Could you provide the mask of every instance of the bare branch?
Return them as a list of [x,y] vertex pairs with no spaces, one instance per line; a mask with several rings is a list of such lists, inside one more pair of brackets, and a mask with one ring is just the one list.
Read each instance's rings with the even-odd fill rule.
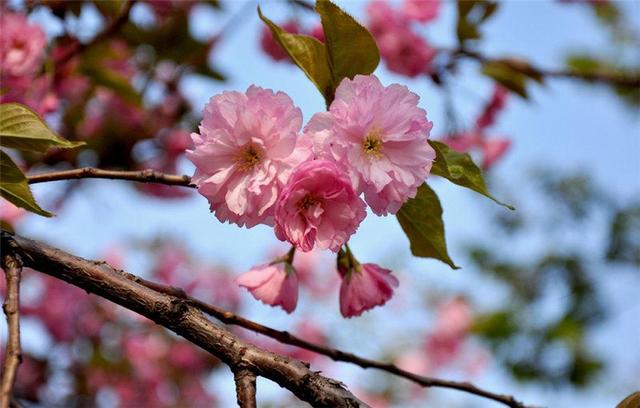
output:
[[183,289],[164,285],[144,279],[124,272],[128,278],[159,292],[178,297],[185,300],[204,312],[227,324],[240,326],[248,330],[262,334],[283,343],[309,350],[328,357],[335,361],[340,361],[354,364],[364,368],[374,368],[406,379],[425,387],[436,387],[454,389],[496,401],[513,408],[527,408],[524,404],[516,400],[513,396],[494,393],[479,388],[471,383],[445,380],[432,377],[421,376],[404,370],[393,364],[381,362],[364,358],[351,353],[310,342],[295,336],[286,331],[280,331],[260,324],[213,305],[208,304],[187,295]]
[[12,400],[13,391],[18,367],[21,361],[20,331],[19,322],[19,289],[22,264],[19,255],[16,254],[14,242],[8,237],[6,243],[3,235],[2,242],[2,256],[1,265],[6,277],[6,296],[3,305],[3,310],[6,316],[8,328],[8,336],[2,371],[2,375],[0,381],[0,407],[5,408],[9,407]]
[[168,185],[191,187],[195,187],[191,182],[190,177],[185,175],[169,175],[149,169],[137,171],[106,170],[89,167],[83,168],[32,175],[28,176],[28,182],[32,184],[55,181],[89,178],[120,180],[125,180],[146,183],[156,183]]
[[237,403],[240,408],[256,408],[256,376],[252,371],[246,368],[238,367],[234,372],[234,378],[236,386]]
[[[309,403],[315,407],[369,407],[352,394],[338,381],[322,376],[299,361],[264,350],[242,340],[227,330],[213,323],[197,308],[180,298],[153,290],[128,278],[124,273],[113,268],[103,262],[96,262],[85,260],[44,244],[18,236],[12,236],[18,247],[15,251],[21,256],[26,266],[55,277],[142,315],[167,328],[214,355],[234,370],[240,367],[248,369],[257,375],[267,378],[288,389],[300,399]],[[6,251],[8,247],[5,243],[8,239],[2,239],[2,250]],[[3,238],[12,235],[3,231]]]

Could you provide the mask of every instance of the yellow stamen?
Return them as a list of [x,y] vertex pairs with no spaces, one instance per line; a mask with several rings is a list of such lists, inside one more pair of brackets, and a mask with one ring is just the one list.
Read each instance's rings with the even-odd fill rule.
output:
[[252,169],[256,165],[261,162],[263,155],[263,150],[259,147],[252,144],[249,144],[242,149],[237,158],[237,166],[240,171],[248,171]]
[[366,155],[378,158],[382,156],[381,149],[382,151],[381,130],[373,128],[365,137],[363,143],[363,150]]

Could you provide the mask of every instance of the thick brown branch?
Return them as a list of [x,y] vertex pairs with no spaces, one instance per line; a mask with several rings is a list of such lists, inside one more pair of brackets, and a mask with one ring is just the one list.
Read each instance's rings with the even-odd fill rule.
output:
[[360,357],[354,354],[325,346],[309,342],[293,335],[286,331],[280,331],[260,324],[213,305],[208,304],[187,295],[183,289],[152,282],[134,275],[125,273],[128,278],[159,292],[182,298],[202,311],[227,324],[240,326],[248,330],[268,336],[282,343],[291,345],[315,352],[328,357],[335,361],[340,361],[354,364],[364,368],[372,368],[381,370],[398,376],[414,382],[425,387],[437,387],[454,389],[493,400],[514,408],[527,408],[524,404],[516,400],[513,396],[494,393],[481,389],[470,383],[445,380],[437,378],[422,376],[406,371],[393,364],[381,362]]
[[158,183],[168,185],[191,187],[195,187],[191,182],[190,177],[185,175],[169,175],[149,169],[138,171],[105,170],[96,168],[87,167],[83,168],[32,175],[28,176],[28,182],[32,184],[55,181],[89,178],[94,178],[133,181],[147,183]]
[[20,277],[22,265],[19,255],[16,254],[14,243],[9,238],[6,244],[3,236],[2,249],[3,254],[1,264],[6,276],[6,296],[3,305],[3,309],[6,316],[8,328],[8,335],[6,351],[4,358],[0,383],[0,408],[9,408],[12,397],[18,367],[21,361],[20,333],[19,320],[19,293]]
[[[257,375],[270,379],[293,393],[302,400],[308,402],[315,407],[368,407],[365,403],[359,400],[339,382],[323,376],[311,370],[303,363],[259,348],[242,340],[225,329],[213,323],[197,308],[181,298],[156,291],[136,282],[104,262],[93,262],[69,254],[63,251],[35,241],[16,236],[17,250],[27,266],[67,282],[140,314],[169,329],[212,354],[234,369],[242,367],[250,370]],[[8,249],[3,238],[2,243],[3,252]],[[3,231],[3,237],[12,236]]]
[[236,387],[237,403],[240,408],[256,408],[256,376],[252,371],[246,368],[240,367],[234,370],[234,378]]

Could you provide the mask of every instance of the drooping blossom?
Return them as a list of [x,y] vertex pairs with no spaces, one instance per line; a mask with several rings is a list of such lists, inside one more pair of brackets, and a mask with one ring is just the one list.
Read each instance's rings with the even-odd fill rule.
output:
[[289,262],[283,261],[277,262],[259,265],[242,274],[236,279],[236,283],[240,286],[247,288],[254,297],[266,304],[273,306],[281,306],[287,313],[291,313],[296,307],[298,298],[298,279],[295,271]]
[[275,234],[280,240],[289,242],[299,249],[305,252],[311,251],[316,246],[322,249],[329,249],[335,252],[342,246],[357,229],[360,223],[366,216],[366,205],[357,195],[344,171],[333,162],[328,160],[319,159],[305,162],[296,168],[277,201],[275,212]]
[[9,12],[3,10],[0,20],[0,26],[2,26],[2,30],[0,30],[0,64],[3,80],[7,77],[12,78],[27,76],[32,76],[40,68],[45,51],[46,45],[46,37],[42,29],[37,24],[30,24],[27,20],[26,16]]
[[282,187],[288,179],[294,166],[308,157],[311,152],[297,136],[302,122],[302,114],[286,94],[251,86],[246,93],[234,92],[224,92],[213,97],[205,108],[203,120],[199,128],[200,133],[191,133],[195,148],[187,151],[187,158],[195,164],[196,170],[192,180],[197,185],[199,193],[208,199],[211,209],[221,222],[227,221],[243,226],[252,227],[261,223],[271,225],[273,221],[273,208]]
[[[277,61],[289,60],[289,57],[275,39],[269,27],[264,26],[261,33],[260,43],[263,51],[274,60]],[[300,32],[299,24],[294,20],[290,20],[279,26],[286,32],[295,34]]]
[[385,269],[373,263],[367,263],[356,265],[343,275],[340,291],[340,310],[342,315],[348,318],[361,315],[365,311],[377,306],[383,305],[393,296],[393,290],[399,283],[396,277],[392,275],[391,270]]
[[433,124],[427,120],[426,111],[417,106],[419,97],[404,86],[396,84],[384,87],[375,76],[356,75],[353,80],[345,78],[338,87],[329,111],[314,115],[305,129],[305,133],[312,138],[316,155],[320,157],[331,157],[345,167],[357,192],[364,192],[365,200],[376,214],[396,213],[407,200],[415,196],[417,190],[429,173],[436,154],[427,141]]
[[402,11],[406,17],[412,20],[425,23],[434,19],[438,16],[440,10],[441,2],[440,0],[404,0]]

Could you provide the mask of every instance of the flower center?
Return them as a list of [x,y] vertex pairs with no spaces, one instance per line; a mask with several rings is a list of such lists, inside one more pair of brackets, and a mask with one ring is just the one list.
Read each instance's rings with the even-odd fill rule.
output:
[[297,206],[300,210],[305,211],[319,202],[320,201],[316,198],[310,195],[305,195],[302,199],[298,201]]
[[257,164],[261,162],[263,155],[263,150],[259,147],[253,144],[248,144],[250,145],[244,147],[238,155],[237,160],[237,166],[240,171],[248,171],[254,168]]
[[363,150],[365,155],[377,158],[382,157],[381,149],[382,151],[381,131],[377,129],[372,129],[365,137],[363,143]]

